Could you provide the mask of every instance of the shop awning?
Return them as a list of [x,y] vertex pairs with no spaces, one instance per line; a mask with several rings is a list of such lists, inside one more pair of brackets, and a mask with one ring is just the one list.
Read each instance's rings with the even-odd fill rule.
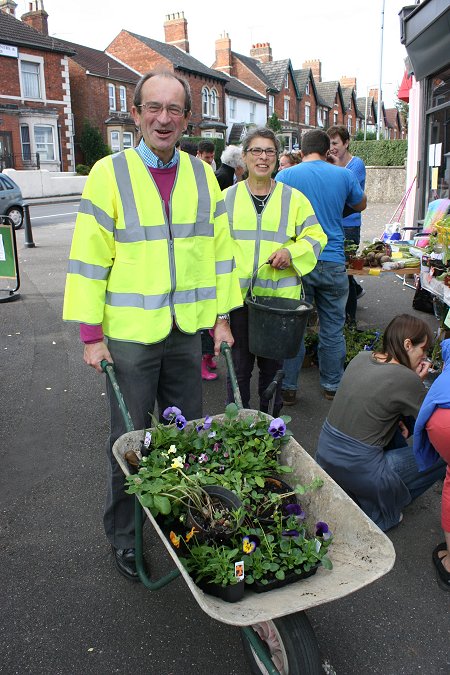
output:
[[407,72],[405,71],[402,81],[397,94],[397,98],[408,103],[409,101],[409,93],[412,86],[412,76],[408,76]]

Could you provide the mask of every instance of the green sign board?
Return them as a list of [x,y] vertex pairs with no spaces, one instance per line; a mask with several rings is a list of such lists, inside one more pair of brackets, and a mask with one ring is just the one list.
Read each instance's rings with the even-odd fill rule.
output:
[[3,286],[3,280],[7,281],[16,280],[16,289],[18,286],[18,272],[17,257],[15,237],[15,232],[11,224],[0,223],[0,286]]

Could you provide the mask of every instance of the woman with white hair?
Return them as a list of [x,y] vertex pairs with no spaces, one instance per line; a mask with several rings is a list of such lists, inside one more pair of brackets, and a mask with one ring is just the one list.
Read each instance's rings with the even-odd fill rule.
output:
[[242,150],[240,146],[230,145],[226,147],[221,156],[221,167],[214,173],[219,183],[221,190],[228,188],[241,179],[245,171],[245,164],[242,155]]

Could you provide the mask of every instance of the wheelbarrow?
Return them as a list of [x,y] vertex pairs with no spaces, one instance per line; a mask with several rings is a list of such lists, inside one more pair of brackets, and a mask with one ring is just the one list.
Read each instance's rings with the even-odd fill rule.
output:
[[[264,673],[270,675],[317,675],[323,673],[318,643],[305,610],[346,596],[364,587],[390,571],[395,561],[395,551],[391,542],[314,460],[292,436],[282,451],[281,462],[291,467],[293,478],[304,484],[312,482],[315,477],[324,480],[321,489],[302,495],[302,504],[309,515],[309,526],[320,520],[326,521],[334,535],[330,553],[333,563],[332,572],[320,567],[315,575],[290,585],[261,594],[246,590],[243,600],[231,604],[204,592],[196,585],[179,560],[175,551],[148,509],[142,507],[137,497],[135,501],[136,565],[140,580],[148,590],[158,590],[181,575],[201,608],[214,619],[240,628],[244,648],[252,673]],[[152,580],[145,572],[143,562],[143,510],[175,563],[175,569],[157,580]],[[126,476],[131,472],[124,455],[129,451],[139,451],[144,431],[135,431],[117,383],[112,365],[104,361],[101,365],[110,379],[128,431],[114,443],[113,453]],[[257,411],[243,410],[232,361],[230,348],[224,342],[221,350],[225,357],[237,405],[246,416],[250,413],[257,415]],[[222,419],[221,414],[213,419]]]

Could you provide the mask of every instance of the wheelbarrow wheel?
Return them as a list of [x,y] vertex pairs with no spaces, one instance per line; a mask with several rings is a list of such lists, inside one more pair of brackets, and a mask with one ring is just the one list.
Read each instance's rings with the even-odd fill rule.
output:
[[[250,627],[260,636],[276,670],[282,675],[319,675],[323,674],[318,643],[311,625],[305,613],[299,611],[298,613],[255,624]],[[244,649],[252,674],[257,675],[263,674],[267,675],[268,671],[256,653],[242,630],[241,635]]]

